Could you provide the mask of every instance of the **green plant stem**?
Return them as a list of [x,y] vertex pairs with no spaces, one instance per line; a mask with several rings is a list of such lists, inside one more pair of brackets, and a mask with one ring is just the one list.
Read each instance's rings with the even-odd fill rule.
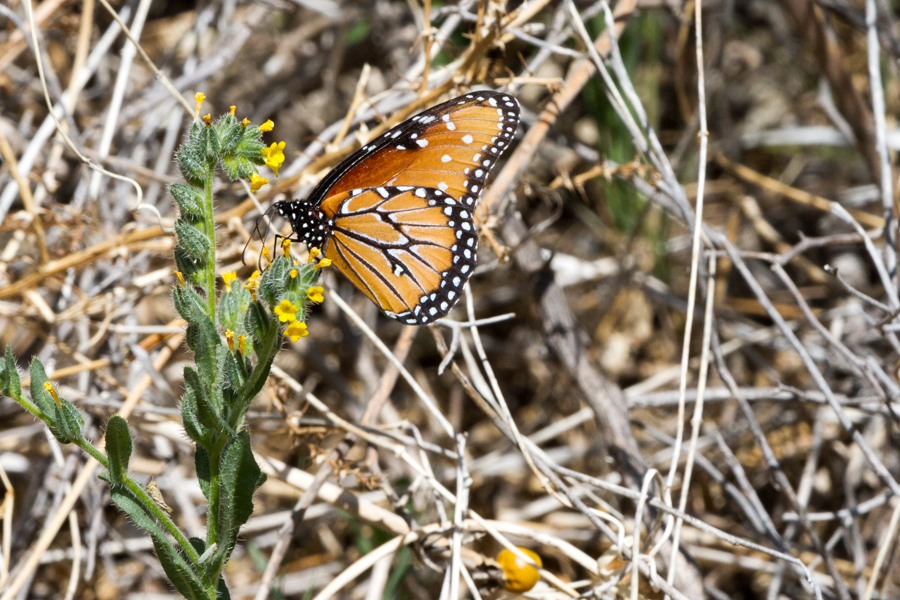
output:
[[213,323],[216,323],[216,307],[217,303],[216,290],[216,253],[215,222],[213,210],[213,184],[215,169],[215,162],[210,168],[203,185],[203,196],[204,200],[203,211],[204,231],[209,241],[209,255],[206,262],[206,288],[208,308],[208,313]]
[[23,396],[11,398],[26,410],[43,421],[46,425],[53,421],[49,416],[44,413],[37,405],[33,403]]
[[[196,564],[199,559],[199,555],[190,543],[186,536],[171,519],[167,513],[159,507],[142,486],[132,478],[130,474],[126,474],[122,482],[158,520],[179,544],[193,563]],[[83,437],[74,441],[77,446],[100,463],[105,468],[110,468],[107,456]]]
[[277,324],[271,328],[268,338],[263,343],[266,350],[264,354],[257,353],[258,362],[243,386],[239,398],[238,405],[241,409],[236,411],[231,425],[234,430],[240,429],[240,423],[250,403],[255,395],[249,397],[249,390],[255,390],[260,380],[264,381],[268,378],[271,368],[271,364],[275,356],[280,349],[281,345],[281,341],[277,339],[279,328]]

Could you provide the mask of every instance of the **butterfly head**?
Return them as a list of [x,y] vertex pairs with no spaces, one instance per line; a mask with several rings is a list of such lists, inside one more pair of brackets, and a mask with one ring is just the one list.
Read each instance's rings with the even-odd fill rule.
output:
[[290,223],[293,233],[293,240],[305,243],[310,248],[319,248],[324,250],[331,231],[331,224],[328,219],[320,209],[317,204],[309,200],[300,200],[298,201],[283,201],[275,203],[270,209]]

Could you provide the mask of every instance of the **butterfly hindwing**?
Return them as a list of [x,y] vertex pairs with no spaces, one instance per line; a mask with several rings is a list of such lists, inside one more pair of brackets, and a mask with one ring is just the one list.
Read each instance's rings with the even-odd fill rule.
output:
[[326,218],[333,222],[331,236],[324,255],[388,315],[408,324],[427,324],[446,315],[461,295],[463,286],[474,269],[477,239],[472,220],[472,210],[439,189],[407,186],[381,186],[344,192],[331,197],[320,207]]

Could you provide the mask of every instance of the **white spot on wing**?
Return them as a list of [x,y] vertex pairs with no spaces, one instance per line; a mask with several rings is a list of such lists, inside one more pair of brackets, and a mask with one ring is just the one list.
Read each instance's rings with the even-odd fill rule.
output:
[[453,159],[448,155],[446,154],[442,156],[441,160],[444,164],[445,163],[449,162]]
[[468,134],[466,134],[462,139],[464,143],[468,144],[472,143],[474,139],[472,135]]

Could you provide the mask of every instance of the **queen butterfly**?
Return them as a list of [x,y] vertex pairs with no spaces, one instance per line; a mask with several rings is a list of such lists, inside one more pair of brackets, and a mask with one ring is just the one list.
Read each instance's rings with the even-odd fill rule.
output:
[[318,249],[387,315],[408,324],[426,325],[446,315],[458,300],[476,262],[477,238],[472,215],[489,173],[512,140],[519,118],[519,105],[512,96],[491,90],[466,94],[430,108],[398,125],[345,159],[322,180],[305,200],[277,202],[270,208],[290,222],[295,240]]

